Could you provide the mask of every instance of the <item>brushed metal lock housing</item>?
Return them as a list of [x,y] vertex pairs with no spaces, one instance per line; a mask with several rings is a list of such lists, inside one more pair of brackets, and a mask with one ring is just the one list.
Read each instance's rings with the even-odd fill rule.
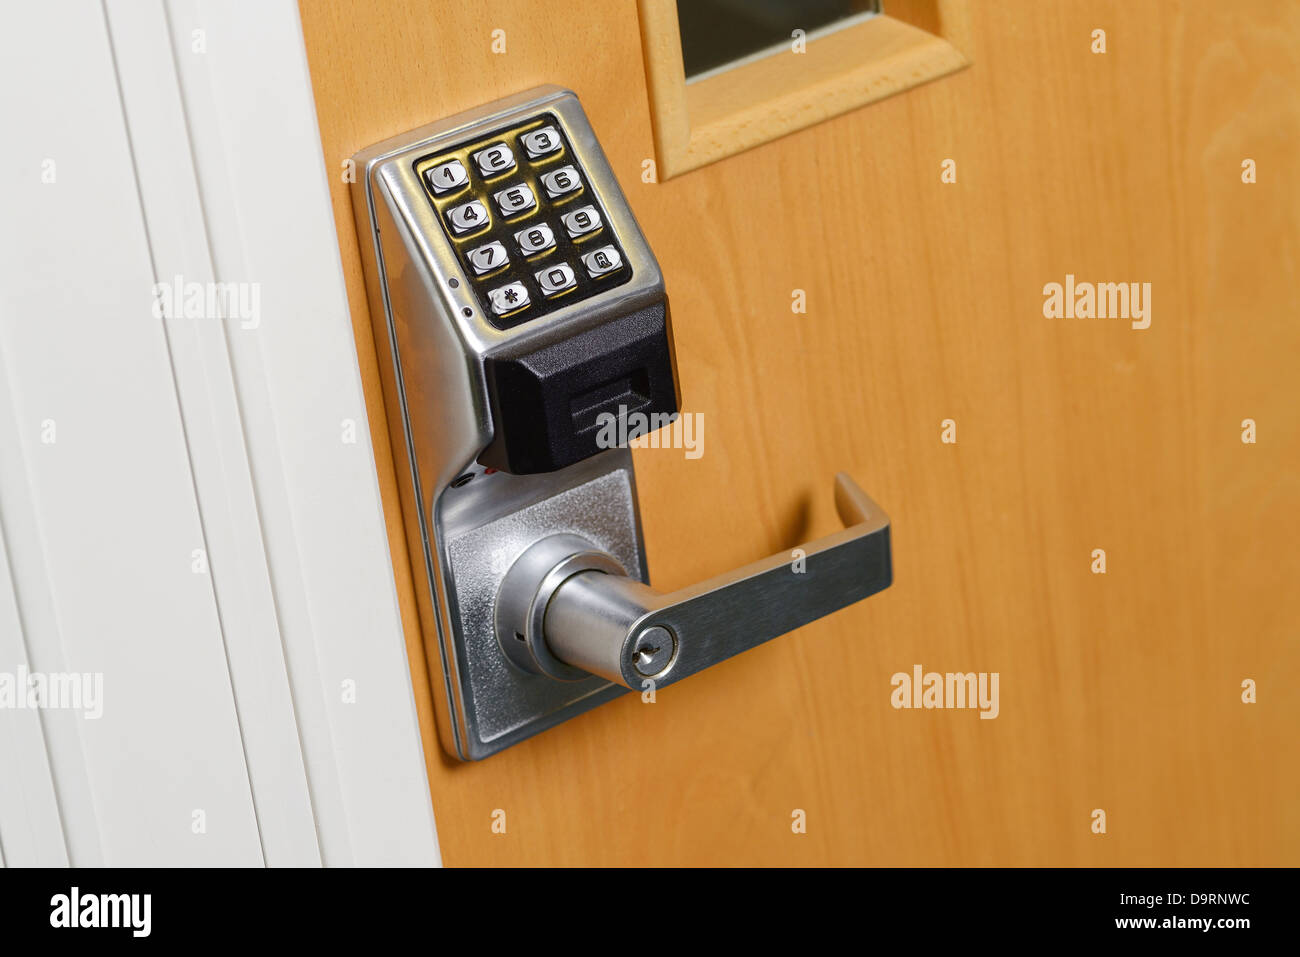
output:
[[440,734],[447,753],[472,761],[494,753],[631,689],[660,688],[889,586],[892,580],[888,518],[845,474],[837,477],[834,493],[846,529],[803,546],[799,561],[784,553],[672,593],[650,588],[631,458],[627,448],[601,448],[599,427],[610,415],[622,420],[618,434],[635,436],[626,423],[679,412],[679,399],[667,297],[662,275],[574,93],[544,86],[396,137],[359,152],[353,196],[408,540],[417,544],[417,593]]

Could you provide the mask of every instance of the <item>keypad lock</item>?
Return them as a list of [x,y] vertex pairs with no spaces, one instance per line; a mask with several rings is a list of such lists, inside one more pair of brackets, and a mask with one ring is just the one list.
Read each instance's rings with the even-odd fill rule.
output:
[[782,554],[682,591],[664,595],[650,588],[631,458],[627,448],[602,446],[604,435],[636,436],[626,425],[675,415],[680,405],[665,281],[575,94],[557,87],[542,87],[411,131],[358,153],[353,199],[408,540],[418,546],[417,596],[442,744],[456,758],[480,759],[632,689],[665,685],[888,586],[891,580],[888,518],[844,475],[837,480],[837,503],[848,529],[802,547],[802,569]]

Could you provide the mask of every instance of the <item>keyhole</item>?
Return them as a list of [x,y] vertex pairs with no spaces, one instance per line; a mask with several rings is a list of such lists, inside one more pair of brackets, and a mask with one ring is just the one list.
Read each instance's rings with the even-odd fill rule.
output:
[[658,653],[661,650],[659,646],[643,646],[634,653],[634,661],[639,658],[639,663],[643,665],[648,665]]

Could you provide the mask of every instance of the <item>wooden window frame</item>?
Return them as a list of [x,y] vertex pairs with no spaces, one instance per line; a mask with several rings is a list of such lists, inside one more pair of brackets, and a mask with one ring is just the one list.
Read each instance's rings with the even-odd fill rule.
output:
[[675,0],[638,0],[642,40],[660,180],[670,178],[962,69],[969,64],[969,0],[885,0],[885,13],[808,38],[805,53],[776,53],[686,82]]

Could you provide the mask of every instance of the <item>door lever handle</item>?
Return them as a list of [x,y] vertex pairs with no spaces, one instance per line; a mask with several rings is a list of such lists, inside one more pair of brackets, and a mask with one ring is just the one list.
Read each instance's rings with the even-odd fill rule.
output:
[[511,568],[502,583],[497,612],[498,636],[504,650],[519,665],[558,678],[576,678],[594,674],[633,690],[665,686],[885,589],[892,581],[889,518],[846,473],[837,474],[835,484],[836,506],[845,528],[787,553],[781,553],[677,591],[662,593],[624,574],[615,561],[572,535],[554,535],[532,545]]

